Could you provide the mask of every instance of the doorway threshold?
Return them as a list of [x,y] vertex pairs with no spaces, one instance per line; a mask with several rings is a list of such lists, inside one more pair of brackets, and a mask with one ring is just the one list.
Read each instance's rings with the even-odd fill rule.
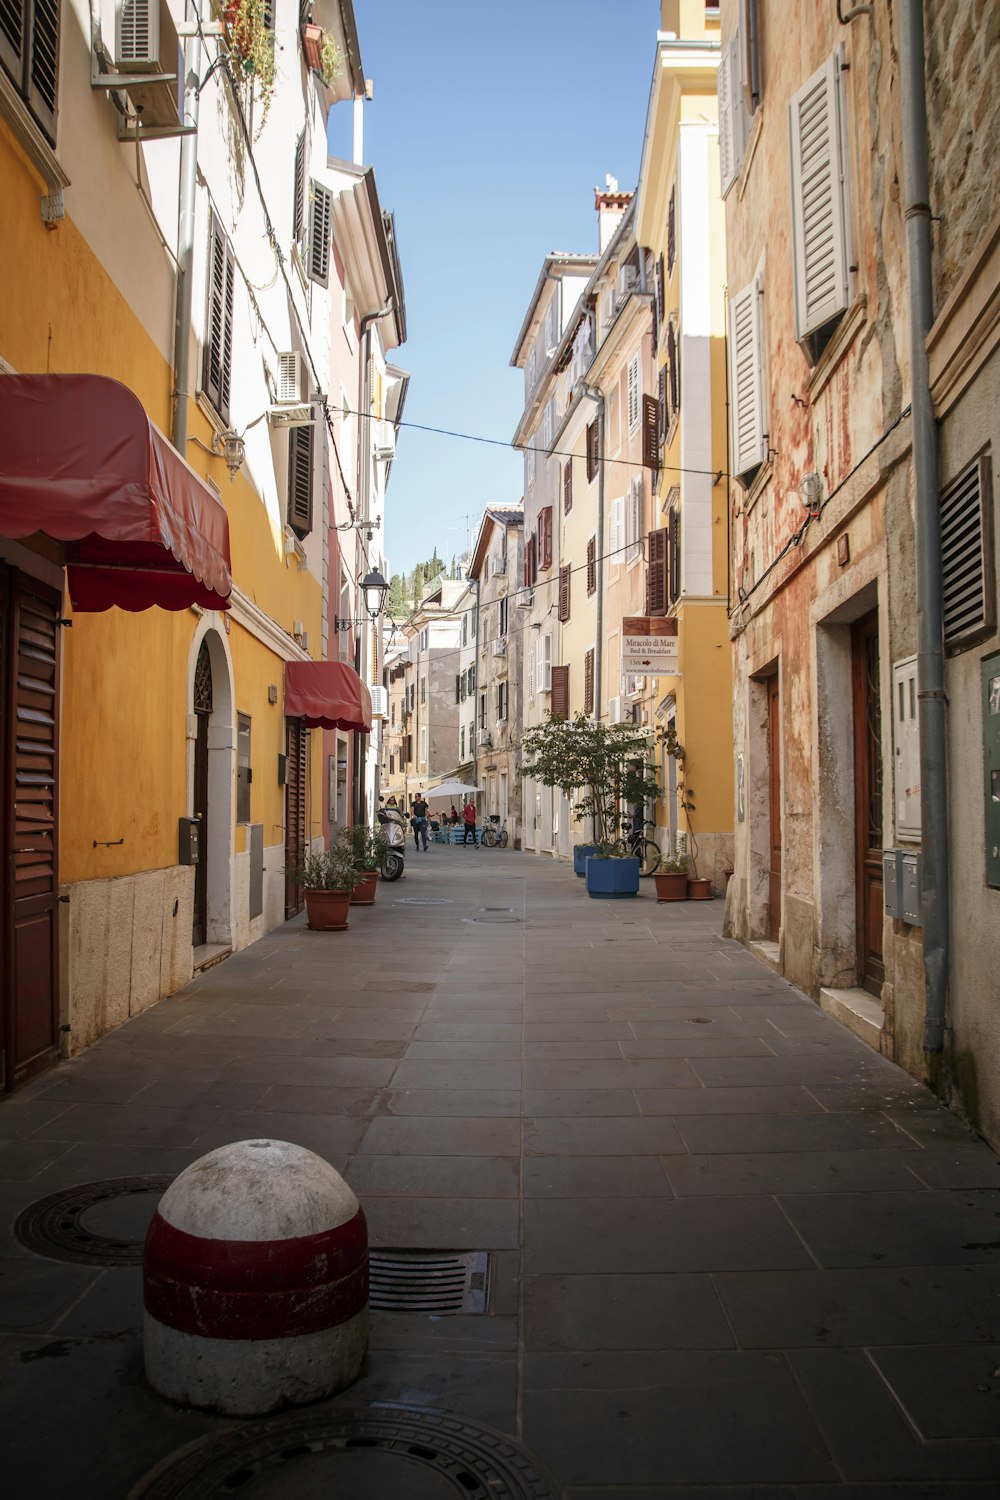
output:
[[231,945],[206,943],[195,947],[193,951],[193,973],[201,973],[230,957],[233,951]]
[[876,1051],[880,1052],[883,1032],[884,1015],[882,1006],[870,993],[860,988],[834,989],[821,987],[819,991],[819,1007],[847,1028]]
[[748,941],[749,951],[777,973],[781,973],[780,945],[776,942],[763,939],[757,939]]

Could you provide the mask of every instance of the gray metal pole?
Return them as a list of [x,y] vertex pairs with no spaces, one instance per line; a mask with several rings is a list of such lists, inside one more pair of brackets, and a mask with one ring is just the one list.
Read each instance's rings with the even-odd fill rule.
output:
[[[196,33],[186,37],[184,45],[184,125],[194,127],[193,133],[181,137],[176,300],[175,304],[174,377],[172,424],[172,442],[182,458],[186,458],[188,431],[188,414],[193,283],[192,273],[195,231],[199,102],[202,54],[201,37]],[[188,8],[196,23],[200,18],[197,6],[193,4]]]
[[942,1053],[949,977],[949,866],[946,699],[944,677],[942,579],[940,545],[937,430],[931,397],[925,339],[933,320],[933,300],[926,102],[925,92],[923,0],[902,0],[898,8],[905,221],[911,354],[912,452],[915,490],[918,650],[918,680],[922,826],[922,928],[926,999],[924,1049],[931,1053]]

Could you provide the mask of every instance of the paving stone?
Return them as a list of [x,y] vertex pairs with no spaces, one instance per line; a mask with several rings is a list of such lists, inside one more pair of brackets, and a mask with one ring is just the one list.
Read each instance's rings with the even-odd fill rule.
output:
[[769,1043],[756,1037],[688,1034],[682,1038],[644,1037],[622,1042],[621,1048],[624,1055],[629,1058],[765,1057],[773,1055]]
[[525,1279],[524,1346],[530,1352],[696,1349],[732,1349],[735,1342],[708,1275],[611,1275],[529,1276]]
[[36,1255],[28,1258],[0,1258],[0,1331],[20,1330],[45,1331],[84,1294],[100,1274],[99,1269],[48,1260]]
[[363,1154],[355,1157],[350,1169],[350,1184],[364,1204],[369,1197],[459,1197],[505,1199],[518,1197],[519,1187],[518,1161],[514,1157],[451,1156],[379,1156]]
[[682,1149],[682,1143],[672,1121],[662,1117],[651,1116],[619,1119],[607,1118],[524,1118],[524,1143],[526,1156],[602,1156],[625,1157],[657,1156]]
[[0,1181],[28,1181],[51,1165],[69,1149],[68,1143],[62,1142],[28,1140],[15,1142],[0,1139]]
[[[530,1088],[525,1091],[524,1112],[526,1117],[571,1117],[578,1118],[607,1116],[628,1117],[639,1113],[635,1092],[628,1089],[546,1089]],[[695,1086],[695,1080],[691,1078],[691,1087]]]
[[517,1022],[485,1023],[462,1021],[435,1021],[427,1020],[417,1025],[413,1034],[414,1041],[429,1042],[487,1041],[520,1043],[522,1028]]
[[585,1156],[529,1156],[523,1164],[523,1192],[525,1198],[638,1197],[672,1197],[671,1189],[659,1159],[650,1155],[606,1155]]
[[364,1203],[370,1243],[373,1247],[416,1249],[480,1250],[516,1249],[518,1243],[518,1207],[515,1201],[462,1198],[371,1197]]
[[710,1115],[762,1113],[767,1114],[820,1114],[824,1111],[811,1092],[800,1086],[786,1086],[751,1088],[704,1088],[692,1076],[689,1087],[682,1089],[639,1089],[634,1092],[639,1108],[645,1114],[688,1115],[705,1113]]
[[355,1408],[373,1402],[398,1402],[402,1398],[407,1406],[442,1410],[507,1433],[514,1432],[517,1424],[516,1401],[517,1366],[514,1352],[453,1354],[445,1361],[438,1352],[423,1354],[407,1350],[379,1350],[367,1363],[361,1378],[333,1404]]
[[333,1084],[326,1086],[281,1084],[266,1089],[256,1100],[257,1107],[263,1112],[309,1114],[327,1114],[348,1118],[365,1118],[371,1115],[382,1097],[382,1090],[362,1089]]
[[193,1144],[186,1147],[165,1146],[121,1145],[114,1142],[94,1142],[75,1145],[64,1143],[66,1149],[43,1171],[31,1179],[36,1189],[34,1196],[40,1198],[67,1186],[118,1177],[156,1175],[176,1176],[203,1153]]
[[883,1348],[872,1352],[872,1359],[895,1398],[925,1441],[980,1440],[997,1443],[1000,1432],[1000,1344]]
[[528,1089],[636,1089],[646,1087],[683,1087],[690,1076],[688,1063],[683,1060],[631,1060],[579,1061],[565,1060],[558,1062],[529,1061],[525,1068],[525,1084]]
[[683,1155],[663,1157],[663,1165],[676,1196],[726,1196],[751,1194],[820,1193],[838,1195],[848,1191],[891,1193],[912,1191],[916,1185],[910,1161],[919,1157],[921,1152],[876,1151],[803,1152],[720,1155]]
[[520,1092],[517,1088],[472,1090],[462,1088],[448,1089],[402,1089],[394,1088],[387,1091],[383,1098],[381,1108],[389,1116],[484,1117],[520,1117]]
[[481,1061],[488,1062],[518,1061],[521,1054],[520,1040],[481,1040],[463,1039],[450,1041],[416,1040],[409,1043],[405,1049],[407,1062],[460,1063]]
[[912,1142],[888,1121],[875,1117],[855,1117],[840,1115],[798,1115],[753,1114],[749,1115],[678,1116],[675,1121],[691,1154],[858,1150],[912,1150]]
[[821,1265],[833,1267],[858,1267],[872,1264],[911,1265],[917,1244],[922,1265],[1000,1264],[1000,1192],[927,1190],[920,1192],[846,1193],[804,1198],[781,1196],[781,1206]]
[[520,1120],[504,1118],[462,1118],[380,1117],[370,1122],[360,1149],[364,1154],[385,1155],[397,1154],[434,1155],[518,1156],[520,1151]]

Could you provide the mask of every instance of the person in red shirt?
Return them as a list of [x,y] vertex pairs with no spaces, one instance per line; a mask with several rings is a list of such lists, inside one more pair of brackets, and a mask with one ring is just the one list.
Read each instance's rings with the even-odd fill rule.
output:
[[464,827],[463,845],[467,845],[471,836],[473,846],[476,847],[476,809],[470,797],[463,809],[462,816]]

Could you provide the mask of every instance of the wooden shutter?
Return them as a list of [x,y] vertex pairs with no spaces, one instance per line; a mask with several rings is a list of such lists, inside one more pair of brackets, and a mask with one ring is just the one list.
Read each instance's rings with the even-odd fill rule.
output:
[[570,619],[571,597],[571,585],[572,567],[568,564],[561,567],[559,571],[558,616],[559,621],[565,622]]
[[659,368],[657,405],[658,411],[658,442],[661,447],[665,444],[669,425],[667,406],[667,369],[665,364]]
[[647,533],[648,554],[646,600],[646,615],[665,615],[668,607],[668,532],[665,527]]
[[533,587],[537,579],[538,569],[538,532],[534,529],[529,540],[527,559],[529,571],[528,584]]
[[671,189],[668,209],[667,224],[667,267],[668,275],[672,273],[675,262],[676,252],[676,203],[677,189],[675,184]]
[[592,537],[587,543],[586,562],[587,584],[587,593],[589,597],[596,592],[597,579],[596,574],[596,538]]
[[25,11],[24,0],[0,0],[0,60],[19,86],[23,77],[26,36],[25,31]]
[[669,535],[669,601],[672,605],[679,598],[681,590],[681,522],[679,511],[675,508],[670,511],[668,527]]
[[841,148],[839,65],[835,54],[817,71],[789,103],[794,282],[797,338],[801,340],[815,332],[847,308],[849,299],[848,240],[845,208],[846,166]]
[[642,399],[642,461],[644,466],[654,471],[658,468],[659,457],[658,448],[658,404],[655,397],[645,394]]
[[563,492],[564,514],[569,514],[572,508],[572,458],[568,458],[563,473]]
[[232,357],[233,304],[235,271],[233,253],[217,215],[213,210],[210,223],[208,308],[203,380],[204,392],[222,419],[228,424]]
[[55,144],[58,93],[60,14],[60,0],[34,0],[29,5],[31,16],[30,41],[30,61],[27,80],[27,97],[30,109],[51,143]]
[[550,708],[552,716],[561,719],[569,719],[569,666],[560,665],[551,667],[551,693]]
[[627,366],[627,408],[628,426],[630,433],[638,426],[640,419],[641,397],[641,380],[640,357],[637,353]]
[[538,569],[543,572],[551,568],[553,559],[553,523],[552,506],[547,506],[540,511],[538,525]]
[[60,595],[32,579],[0,567],[0,829],[3,833],[0,891],[4,892],[0,934],[6,1030],[6,1081],[8,1088],[56,1059],[59,985],[58,940],[58,800]]
[[333,196],[330,190],[313,180],[311,187],[308,263],[310,278],[323,286],[328,286]]
[[302,890],[290,872],[304,863],[306,851],[306,800],[307,776],[306,731],[300,719],[286,719],[285,850],[285,915],[287,920],[301,911],[304,904]]
[[304,129],[297,140],[294,161],[293,198],[293,242],[302,245],[305,229],[306,155],[306,133]]
[[293,531],[302,539],[312,530],[313,486],[313,427],[308,426],[289,429],[288,522]]
[[680,402],[679,367],[679,346],[676,321],[671,320],[668,326],[667,335],[667,355],[669,416],[670,422],[678,414]]
[[996,593],[993,575],[990,516],[990,469],[988,456],[977,459],[941,491],[940,506],[944,641],[951,654],[964,649],[981,639],[996,626]]
[[595,697],[594,686],[594,677],[595,655],[594,647],[586,651],[584,661],[584,713],[593,714]]
[[586,430],[586,474],[588,482],[592,482],[597,473],[599,463],[598,440],[598,422],[589,423]]
[[742,478],[751,477],[766,459],[763,404],[763,358],[761,328],[759,278],[755,279],[734,297],[730,306],[730,401],[732,416],[733,472]]

